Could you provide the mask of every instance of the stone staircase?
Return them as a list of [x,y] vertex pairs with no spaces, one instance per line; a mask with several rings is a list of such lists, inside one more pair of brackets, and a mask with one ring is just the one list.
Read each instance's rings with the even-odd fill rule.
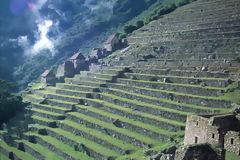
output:
[[[111,61],[109,66],[103,67],[96,71],[89,71],[76,75],[72,78],[65,78],[65,83],[58,83],[54,86],[49,86],[43,89],[33,91],[26,96],[25,100],[30,101],[29,112],[34,123],[21,139],[15,140],[10,144],[0,140],[0,151],[1,159],[53,159],[82,159],[87,160],[142,159],[150,153],[157,153],[160,149],[180,142],[183,138],[187,114],[202,114],[225,113],[231,111],[233,107],[232,102],[223,97],[231,86],[239,80],[239,71],[240,63],[236,60],[240,55],[240,20],[239,0],[231,0],[226,3],[222,0],[200,0],[182,7],[158,20],[154,21],[133,33],[128,37],[128,41],[132,48],[128,51],[115,55],[120,59]],[[5,140],[7,136],[4,132],[0,132],[1,139]]]

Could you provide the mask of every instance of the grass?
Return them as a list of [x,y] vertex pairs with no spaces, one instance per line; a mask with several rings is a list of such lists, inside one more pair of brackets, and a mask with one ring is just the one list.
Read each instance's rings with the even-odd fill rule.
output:
[[106,93],[101,93],[101,95],[103,95],[112,99],[116,99],[123,102],[129,103],[135,105],[137,105],[139,107],[145,107],[161,111],[163,111],[179,114],[183,116],[187,116],[188,114],[188,112],[180,111],[173,109],[167,108],[160,106],[153,105],[148,103],[143,102],[139,102],[139,101],[133,99],[133,100],[125,98],[124,98],[117,96]]
[[38,152],[46,158],[44,159],[55,160],[65,160],[54,153],[50,151],[50,150],[45,147],[42,146],[38,144],[31,143],[27,141],[23,140],[20,140],[16,142],[20,142],[23,143],[28,146],[34,150]]
[[125,108],[121,106],[113,104],[114,103],[104,102],[103,101],[103,105],[106,107],[115,109],[125,112],[127,114],[131,114],[141,117],[143,117],[156,120],[157,121],[167,123],[178,126],[182,126],[182,127],[186,125],[183,122],[172,120],[167,119],[160,116],[157,116],[143,112],[135,112],[131,109],[129,108]]
[[34,115],[30,117],[34,120],[41,121],[47,123],[49,123],[56,122],[50,119],[41,117]]
[[13,152],[16,156],[17,154],[17,158],[18,157],[25,160],[35,160],[35,158],[28,154],[19,150],[16,148],[10,146],[4,142],[5,141],[0,140],[0,147],[1,147],[10,152]]
[[230,152],[226,152],[225,159],[228,160],[239,160],[240,158],[240,156],[238,156],[234,153]]
[[236,103],[236,104],[240,104],[240,83],[238,82],[234,82],[234,83],[229,86],[228,86],[226,90],[227,90],[225,94],[219,98],[226,100],[226,101],[230,101]]
[[162,98],[158,98],[146,95],[145,95],[134,93],[130,91],[126,91],[119,89],[114,89],[110,88],[112,89],[108,89],[111,90],[117,93],[122,93],[128,95],[137,97],[141,98],[140,100],[141,102],[141,99],[146,99],[151,100],[156,102],[160,102],[167,103],[175,105],[180,105],[186,108],[190,108],[202,110],[208,111],[208,110],[213,112],[220,111],[221,113],[223,112],[227,112],[228,110],[229,109],[216,108],[204,107],[191,104],[180,103],[176,102],[166,99]]
[[86,147],[91,149],[102,155],[106,156],[106,157],[110,156],[111,157],[115,157],[120,156],[119,154],[114,151],[113,151],[102,146],[94,142],[84,138],[80,136],[76,136],[76,135],[68,131],[66,131],[62,129],[58,128],[54,128],[54,129],[52,128],[40,126],[36,127],[39,128],[46,128],[46,129],[51,131],[57,134],[58,135],[60,135],[67,138],[72,141],[77,142],[77,143],[85,145]]
[[42,114],[54,117],[57,117],[55,118],[63,116],[63,114],[59,114],[54,112],[47,111],[38,109],[31,109],[31,111]]
[[0,160],[8,160],[10,159],[6,156],[0,153]]
[[32,90],[37,90],[42,89],[46,87],[46,84],[44,83],[34,83],[31,87]]
[[148,131],[149,131],[160,134],[167,136],[174,136],[181,133],[176,132],[172,132],[167,130],[162,129],[158,127],[143,123],[143,122],[133,120],[126,117],[124,117],[114,114],[107,112],[104,111],[96,108],[91,107],[81,106],[77,105],[82,109],[85,109],[96,114],[100,115],[102,117],[107,117],[109,119],[117,119],[125,123],[127,123],[144,129]]
[[125,150],[130,150],[128,149],[132,150],[141,149],[131,144],[115,138],[109,135],[103,134],[103,133],[98,131],[94,129],[88,128],[87,127],[83,125],[79,125],[79,124],[70,120],[65,120],[61,122],[63,123],[62,124],[69,126],[70,126],[88,134],[103,140],[104,141],[105,141],[111,144],[119,147]]
[[68,114],[77,118],[80,119],[87,121],[87,122],[101,126],[103,128],[109,129],[127,136],[140,141],[146,144],[153,144],[157,145],[162,143],[154,139],[150,138],[146,136],[140,135],[142,134],[135,133],[123,128],[118,128],[111,123],[104,122],[98,119],[88,116],[84,114],[73,112],[72,113],[68,113]]
[[81,157],[84,159],[89,160],[93,160],[93,158],[91,158],[84,154],[80,152],[76,152],[73,148],[67,145],[56,139],[49,136],[42,136],[32,132],[28,133],[25,134],[28,135],[29,135],[37,137],[46,142],[49,143],[58,149],[67,154],[70,155],[76,159],[80,159],[78,158]]
[[[211,87],[209,86],[203,87],[200,85],[183,84],[179,83],[170,83],[158,82],[143,80],[135,80],[123,78],[119,78],[119,80],[124,81],[137,82],[141,83],[145,83],[155,85],[170,85],[178,87],[189,87],[198,89],[198,88],[202,89],[203,88],[207,90],[216,90],[216,91],[220,90],[224,90],[224,88],[215,87]],[[155,78],[160,77],[164,78],[169,76],[158,76],[151,74],[136,74],[128,73],[126,74],[132,75],[147,76],[149,76],[149,78],[153,77]],[[183,77],[179,77],[177,78],[181,78]],[[199,78],[198,79],[202,79],[200,78]],[[196,79],[198,78],[194,78]]]

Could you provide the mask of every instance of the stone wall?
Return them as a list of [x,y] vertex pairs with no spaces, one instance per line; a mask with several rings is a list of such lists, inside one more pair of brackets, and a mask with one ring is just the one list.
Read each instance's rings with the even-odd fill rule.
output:
[[227,149],[225,150],[231,152],[235,153],[235,154],[240,156],[240,132],[229,131],[225,136],[224,143],[224,149]]
[[188,118],[187,119],[185,131],[184,145],[188,145],[200,143],[205,143],[207,140],[207,133],[208,119],[206,118],[194,115],[190,115],[186,117]]

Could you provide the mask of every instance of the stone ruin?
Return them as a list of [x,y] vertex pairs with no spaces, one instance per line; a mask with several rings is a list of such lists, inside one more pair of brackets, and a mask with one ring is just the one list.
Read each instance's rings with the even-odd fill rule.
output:
[[185,133],[184,144],[185,146],[199,144],[209,144],[215,147],[218,147],[226,151],[232,152],[236,154],[236,155],[240,155],[240,120],[238,119],[236,114],[224,114],[222,115],[190,115],[187,117],[187,121]]

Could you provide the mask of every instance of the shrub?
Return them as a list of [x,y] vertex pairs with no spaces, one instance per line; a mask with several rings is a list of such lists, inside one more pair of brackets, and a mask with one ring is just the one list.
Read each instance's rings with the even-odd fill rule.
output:
[[10,92],[15,86],[12,84],[2,80],[0,80],[0,125],[5,122],[6,122],[16,114],[17,112],[18,111],[22,109],[27,105],[22,102],[22,98],[20,96],[16,96],[16,95],[10,93]]

